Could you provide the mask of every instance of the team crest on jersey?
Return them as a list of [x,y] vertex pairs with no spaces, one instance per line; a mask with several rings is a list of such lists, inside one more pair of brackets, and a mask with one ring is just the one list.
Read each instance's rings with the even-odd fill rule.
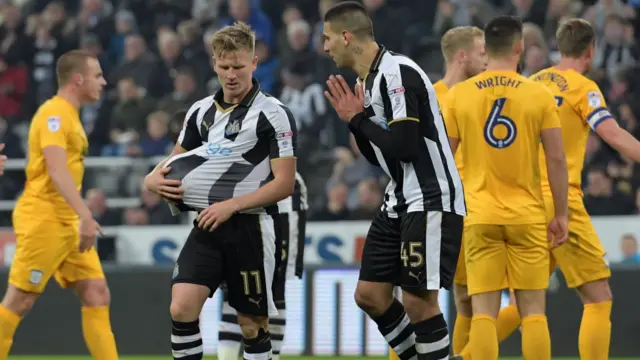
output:
[[602,106],[601,105],[602,101],[600,93],[596,91],[592,91],[587,94],[588,102],[589,106],[594,108]]
[[52,132],[57,132],[61,127],[61,118],[57,116],[52,116],[47,119],[47,125],[48,129]]
[[43,275],[43,272],[40,270],[31,270],[30,272],[29,283],[34,285],[38,285],[41,283]]
[[236,135],[240,132],[241,126],[241,125],[239,121],[231,121],[226,125],[225,130],[225,135],[227,136]]

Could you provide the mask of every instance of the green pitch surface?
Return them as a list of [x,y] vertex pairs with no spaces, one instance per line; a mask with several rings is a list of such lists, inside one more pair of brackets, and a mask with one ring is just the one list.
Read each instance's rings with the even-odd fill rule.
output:
[[[92,358],[88,356],[9,356],[9,359],[24,360],[92,360]],[[281,360],[310,360],[314,359],[339,360],[350,360],[363,359],[360,357],[353,356],[347,357],[333,357],[325,356],[307,357],[285,356]],[[120,360],[167,360],[172,358],[169,356],[125,356],[120,358]],[[610,360],[640,360],[640,356],[635,358],[613,358]],[[387,357],[366,357],[366,359],[379,360],[387,359]],[[554,360],[579,360],[579,358],[554,358]],[[519,360],[522,358],[502,358],[505,360]],[[213,360],[217,358],[214,356],[204,358],[208,360]]]

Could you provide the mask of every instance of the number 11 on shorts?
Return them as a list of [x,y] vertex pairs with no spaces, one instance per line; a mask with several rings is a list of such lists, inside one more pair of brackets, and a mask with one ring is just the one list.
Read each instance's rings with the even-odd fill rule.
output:
[[243,279],[244,289],[244,294],[248,296],[251,295],[251,283],[253,282],[255,285],[255,295],[259,295],[262,294],[261,275],[260,271],[256,270],[257,271],[241,271],[240,273]]

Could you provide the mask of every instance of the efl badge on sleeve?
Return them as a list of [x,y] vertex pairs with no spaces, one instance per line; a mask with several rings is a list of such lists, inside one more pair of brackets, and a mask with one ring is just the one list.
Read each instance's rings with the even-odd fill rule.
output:
[[47,123],[48,129],[52,132],[57,132],[61,127],[61,121],[60,117],[56,116],[52,116],[47,119]]

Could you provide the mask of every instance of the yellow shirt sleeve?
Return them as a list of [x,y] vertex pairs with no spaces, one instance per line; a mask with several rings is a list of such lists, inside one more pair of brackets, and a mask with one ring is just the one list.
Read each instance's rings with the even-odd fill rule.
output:
[[544,110],[542,122],[542,130],[554,128],[561,128],[561,124],[559,115],[559,111],[556,100],[549,89],[544,88],[545,92],[541,97],[544,102]]
[[67,148],[67,126],[62,116],[65,115],[61,113],[57,115],[50,111],[41,113],[36,120],[35,119],[39,134],[39,147],[42,149],[48,146],[59,146],[66,150]]
[[578,110],[585,122],[595,131],[596,127],[607,119],[612,119],[613,117],[608,108],[603,95],[598,87],[594,82],[590,86],[585,88],[578,101]]
[[453,138],[460,139],[459,130],[455,113],[454,109],[452,105],[454,103],[455,89],[450,89],[444,98],[443,103],[441,106],[443,118],[447,132],[448,137]]

